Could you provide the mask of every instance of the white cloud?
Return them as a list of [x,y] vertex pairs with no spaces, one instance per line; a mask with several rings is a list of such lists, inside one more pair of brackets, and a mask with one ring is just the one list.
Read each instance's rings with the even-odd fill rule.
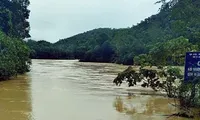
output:
[[30,31],[32,38],[38,40],[43,39],[48,41],[53,42],[57,41],[62,38],[66,38],[76,34],[97,28],[102,27],[119,28],[123,28],[130,27],[134,24],[136,24],[145,18],[157,13],[158,11],[159,5],[155,5],[156,0],[138,0],[140,1],[132,0],[41,0],[30,0],[31,4],[30,7],[31,13],[30,17],[31,31]]

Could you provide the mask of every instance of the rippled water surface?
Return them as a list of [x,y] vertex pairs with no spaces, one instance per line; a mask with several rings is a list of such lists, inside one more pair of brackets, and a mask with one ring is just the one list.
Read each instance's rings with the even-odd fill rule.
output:
[[3,120],[167,120],[183,120],[183,118],[177,118],[169,117],[170,114],[176,113],[177,110],[172,106],[173,100],[170,100],[164,97],[152,95],[141,95],[141,91],[136,89],[126,87],[126,86],[117,87],[111,82],[116,76],[118,72],[122,71],[125,67],[120,65],[100,63],[83,63],[73,60],[33,60],[33,63],[31,72],[20,76],[12,80],[0,82],[0,119]]

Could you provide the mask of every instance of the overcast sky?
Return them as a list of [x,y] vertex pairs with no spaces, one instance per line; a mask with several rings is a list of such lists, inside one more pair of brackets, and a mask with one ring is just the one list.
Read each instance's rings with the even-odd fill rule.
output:
[[37,40],[46,40],[51,42],[55,42],[60,39],[65,38],[90,30],[97,28],[102,28],[106,27],[113,28],[125,28],[130,27],[138,23],[145,18],[157,13],[160,6],[154,4],[157,0],[30,0],[31,4],[29,8],[31,11],[30,18],[29,20],[31,25],[31,29],[30,33],[32,37],[32,39]]

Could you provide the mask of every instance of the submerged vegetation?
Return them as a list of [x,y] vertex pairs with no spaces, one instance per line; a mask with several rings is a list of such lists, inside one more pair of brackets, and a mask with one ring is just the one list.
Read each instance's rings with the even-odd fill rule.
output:
[[194,78],[189,82],[185,82],[184,79],[182,71],[179,68],[175,67],[165,67],[158,69],[160,68],[150,68],[152,67],[145,68],[141,67],[139,71],[135,70],[131,67],[128,67],[126,70],[121,73],[120,72],[116,78],[115,78],[113,82],[117,85],[123,84],[123,80],[127,82],[129,87],[133,86],[137,86],[139,85],[142,87],[146,88],[150,87],[151,88],[155,91],[161,92],[165,92],[168,97],[171,98],[178,99],[179,103],[173,104],[180,109],[180,112],[176,114],[171,115],[174,116],[178,116],[191,118],[198,117],[200,116],[200,78]]
[[1,0],[0,3],[0,80],[4,80],[8,79],[13,76],[15,76],[18,74],[22,74],[29,71],[31,62],[29,57],[30,55],[30,50],[29,48],[22,39],[30,36],[29,33],[29,24],[27,20],[29,16],[29,11],[27,8],[29,4],[29,0]]

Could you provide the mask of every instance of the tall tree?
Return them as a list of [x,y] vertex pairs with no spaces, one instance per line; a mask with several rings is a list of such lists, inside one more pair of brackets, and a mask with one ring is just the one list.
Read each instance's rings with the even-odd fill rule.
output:
[[11,36],[21,38],[26,38],[30,37],[29,30],[30,30],[30,26],[28,21],[27,20],[29,17],[30,10],[28,10],[28,7],[30,3],[29,0],[1,0],[0,3],[0,22],[0,29],[8,35]]

